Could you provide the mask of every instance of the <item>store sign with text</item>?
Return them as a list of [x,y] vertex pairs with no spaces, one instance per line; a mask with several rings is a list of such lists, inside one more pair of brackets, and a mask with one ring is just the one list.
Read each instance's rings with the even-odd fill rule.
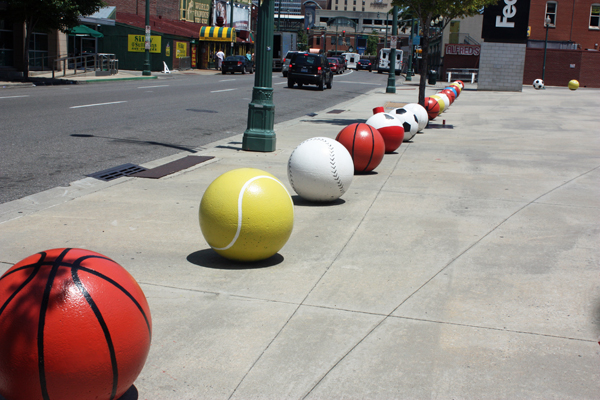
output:
[[[145,52],[145,35],[128,35],[128,52]],[[160,53],[162,36],[150,36],[150,53]]]
[[485,7],[484,11],[482,31],[482,36],[486,41],[505,42],[522,42],[527,40],[527,33],[529,18],[530,0],[499,0],[496,4]]
[[481,45],[453,44],[445,44],[445,55],[457,55],[476,56],[480,56]]

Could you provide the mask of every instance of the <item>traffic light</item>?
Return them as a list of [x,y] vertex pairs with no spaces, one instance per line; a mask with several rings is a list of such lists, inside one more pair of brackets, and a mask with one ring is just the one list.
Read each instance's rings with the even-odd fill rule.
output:
[[342,37],[345,37],[346,32],[347,31],[343,30],[342,35]]

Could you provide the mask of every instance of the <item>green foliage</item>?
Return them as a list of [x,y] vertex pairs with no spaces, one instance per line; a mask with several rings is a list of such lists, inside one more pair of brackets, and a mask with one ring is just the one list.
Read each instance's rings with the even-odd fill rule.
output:
[[475,15],[481,13],[484,7],[488,5],[496,4],[499,0],[393,0],[391,4],[399,7],[401,18],[405,20],[413,17],[419,22],[422,48],[421,76],[419,92],[419,103],[424,104],[426,75],[429,70],[429,43],[441,37],[444,29],[451,21],[456,19]]
[[307,50],[308,48],[308,37],[306,31],[303,29],[301,29],[297,31],[297,46],[298,50]]
[[16,22],[26,22],[28,30],[36,29],[42,31],[46,31],[54,29],[65,31],[80,24],[77,18],[81,15],[89,15],[99,10],[104,4],[102,0],[7,0],[7,7],[5,11],[6,15],[0,14],[0,18],[9,18]]
[[378,31],[373,30],[371,34],[368,36],[367,43],[367,48],[366,50],[367,54],[372,55],[376,55],[377,53],[377,45],[379,40],[379,36],[377,32]]

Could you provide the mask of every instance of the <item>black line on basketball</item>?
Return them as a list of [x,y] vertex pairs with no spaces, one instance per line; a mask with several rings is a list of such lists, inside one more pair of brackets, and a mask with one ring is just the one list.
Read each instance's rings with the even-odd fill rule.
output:
[[[32,280],[39,271],[40,269],[40,265],[34,265],[35,267],[31,274],[30,275],[11,295],[5,302],[0,309],[0,314],[1,316],[3,312],[8,305],[19,292]],[[42,261],[45,258],[46,254],[44,253],[40,253],[42,257]]]
[[355,144],[356,136],[358,129],[358,128],[360,124],[356,123],[355,126],[355,130],[353,135],[352,150],[351,154],[353,159],[355,155],[354,151],[355,149]]
[[75,267],[70,271],[74,282],[77,286],[90,306],[96,317],[103,331],[110,355],[113,375],[113,382],[110,400],[115,399],[118,382],[118,370],[116,356],[114,347],[109,330],[100,311],[89,293],[79,278],[78,273],[78,269]]
[[374,152],[375,146],[375,142],[373,129],[370,125],[366,125],[368,126],[371,133],[372,143],[371,153],[370,156],[369,161],[367,164],[367,165],[363,171],[366,171],[370,164],[372,160]]
[[76,262],[77,265],[73,267],[94,275],[106,281],[114,286],[123,292],[136,306],[142,315],[145,320],[148,330],[151,335],[151,329],[149,321],[143,309],[136,299],[123,287],[118,283],[112,279],[105,275],[97,271],[78,265],[84,260],[90,258],[99,258],[107,260],[114,262],[114,261],[108,258],[99,257],[95,256],[88,256],[80,258]]
[[[25,269],[39,267],[45,266],[49,266],[53,265],[53,262],[44,262],[40,260],[40,261],[35,263],[26,265],[10,271],[3,275],[0,279],[1,280],[11,275],[12,274]],[[46,256],[46,252],[40,252],[42,253],[37,253],[44,257]]]
[[40,310],[40,317],[38,327],[38,335],[37,339],[38,351],[38,363],[40,384],[43,398],[45,400],[49,400],[49,398],[45,373],[44,356],[44,333],[45,319],[48,306],[50,293],[52,288],[53,282],[62,261],[66,255],[71,249],[67,248],[55,259],[45,287]]

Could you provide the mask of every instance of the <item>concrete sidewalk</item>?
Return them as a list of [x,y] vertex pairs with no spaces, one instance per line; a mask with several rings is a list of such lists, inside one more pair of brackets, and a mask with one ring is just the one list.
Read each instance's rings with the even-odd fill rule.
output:
[[[57,247],[82,247],[105,254],[124,266],[141,284],[152,310],[153,342],[146,365],[135,384],[140,399],[163,400],[228,399],[459,399],[596,399],[600,391],[599,369],[600,299],[599,267],[600,255],[600,90],[552,88],[538,91],[526,86],[522,93],[464,90],[450,109],[394,154],[387,154],[375,173],[355,176],[349,191],[335,204],[311,204],[297,197],[288,183],[286,171],[289,154],[303,140],[317,136],[334,137],[348,123],[366,120],[374,107],[417,101],[417,86],[404,85],[392,96],[383,87],[322,112],[276,125],[277,150],[269,154],[241,151],[242,134],[197,150],[197,155],[215,156],[214,160],[160,179],[122,178],[107,183],[90,178],[0,206],[0,273],[30,254]],[[238,167],[256,167],[274,174],[287,186],[295,202],[294,233],[279,254],[266,261],[248,265],[232,263],[215,254],[204,241],[198,225],[198,207],[205,188],[221,174]],[[154,167],[184,156],[180,154],[144,166]]]

